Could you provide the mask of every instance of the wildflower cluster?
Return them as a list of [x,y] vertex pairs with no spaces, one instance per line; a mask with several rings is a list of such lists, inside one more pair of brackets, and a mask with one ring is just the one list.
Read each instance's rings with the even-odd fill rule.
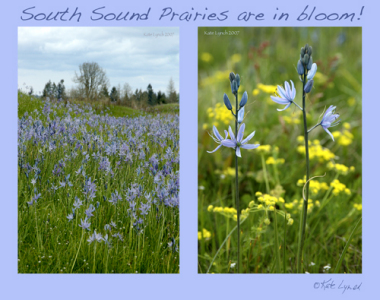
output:
[[[226,125],[228,125],[233,119],[233,117],[230,112],[223,107],[221,103],[218,102],[213,109],[211,107],[207,109],[208,117],[213,120],[216,120],[211,123],[215,126],[218,126],[220,122]],[[206,123],[203,127],[205,128],[203,129],[207,129],[208,125]]]
[[[320,162],[328,162],[335,158],[335,154],[330,150],[327,148],[322,147],[319,140],[311,140],[313,141],[308,141],[309,149],[309,156],[310,160],[316,159]],[[297,147],[297,152],[301,154],[305,155],[306,151],[304,145],[304,137],[300,135],[297,139],[298,142],[302,144]]]
[[332,132],[333,137],[338,140],[337,141],[337,142],[339,145],[346,146],[350,145],[353,141],[354,136],[353,135],[350,130],[351,128],[350,124],[346,122],[342,124],[344,129],[342,132],[338,131]]
[[89,243],[104,243],[111,247],[112,240],[123,242],[125,235],[141,235],[147,226],[167,226],[158,224],[166,220],[168,214],[172,215],[172,224],[179,215],[179,116],[170,114],[164,116],[156,115],[145,115],[116,118],[109,115],[107,111],[96,112],[93,106],[51,101],[47,99],[43,104],[44,110],[25,114],[18,122],[18,160],[20,173],[19,180],[22,184],[22,194],[26,196],[19,199],[21,204],[30,206],[37,202],[50,210],[54,203],[54,210],[64,210],[65,220],[72,229],[73,235],[77,232],[82,233]]
[[212,235],[211,234],[207,229],[203,228],[203,230],[198,232],[198,240],[203,240],[201,239],[208,240],[210,239]]
[[348,173],[356,171],[354,166],[348,167],[342,164],[334,163],[335,162],[330,162],[327,164],[327,168],[334,171],[339,174],[343,175],[347,175]]
[[[310,180],[309,182],[309,186],[310,190],[313,195],[317,195],[319,192],[323,192],[328,190],[329,188],[328,184],[325,182],[320,182],[316,180]],[[299,179],[297,182],[297,186],[301,186],[303,187],[306,183],[306,176],[304,176],[304,179]]]
[[[295,199],[291,202],[285,203],[285,205],[284,205],[287,210],[291,210],[292,214],[299,214],[303,208],[303,204],[304,200],[302,199],[299,200]],[[314,207],[318,207],[320,206],[320,202],[321,201],[317,200],[308,199],[308,205],[307,212],[310,213],[313,211]]]

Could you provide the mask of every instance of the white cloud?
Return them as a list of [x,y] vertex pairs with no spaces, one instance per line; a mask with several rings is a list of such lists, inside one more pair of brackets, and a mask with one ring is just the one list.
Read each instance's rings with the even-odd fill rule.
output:
[[[63,78],[68,89],[76,84],[72,81],[75,71],[79,70],[78,66],[84,62],[97,62],[106,72],[112,86],[123,85],[128,82],[133,89],[145,89],[150,82],[155,90],[165,91],[171,77],[173,78],[177,91],[179,90],[179,28],[116,27],[19,27],[18,36],[18,52],[19,88],[25,83],[36,91],[41,91],[47,81],[57,82]],[[174,37],[161,37],[147,36],[148,33],[156,34],[174,32]]]

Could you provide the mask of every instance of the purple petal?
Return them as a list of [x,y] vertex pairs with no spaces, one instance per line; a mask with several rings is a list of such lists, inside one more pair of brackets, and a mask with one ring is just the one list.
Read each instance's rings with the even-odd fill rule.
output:
[[231,140],[235,141],[235,136],[231,128],[231,127],[230,125],[228,130],[231,138]]
[[252,138],[255,134],[255,131],[253,132],[248,136],[240,143],[245,144],[252,139]]
[[273,101],[279,104],[283,104],[284,105],[289,103],[289,101],[285,99],[278,97],[274,96],[270,96]]
[[227,140],[222,140],[221,143],[223,146],[231,148],[235,148],[236,146],[236,142],[234,140],[226,139]]
[[254,149],[260,146],[260,144],[244,144],[246,145],[242,145],[241,148],[246,149]]
[[286,99],[286,93],[284,89],[279,85],[277,87],[277,91],[278,93],[281,97],[282,98]]
[[289,104],[284,107],[286,108],[280,109],[276,109],[279,111],[283,111],[287,109],[292,103],[291,101]]
[[334,142],[334,137],[333,136],[329,130],[327,128],[323,127],[323,128],[331,137]]
[[211,151],[206,151],[209,153],[213,153],[219,149],[222,145],[219,145],[215,150]]
[[291,92],[289,83],[286,81],[285,82],[285,88],[287,99],[291,99]]
[[236,147],[236,156],[241,157],[240,147]]
[[227,130],[224,130],[225,134],[225,139],[227,139],[228,135],[228,134]]
[[294,100],[296,95],[296,90],[294,86],[294,84],[292,80],[290,80],[292,86],[291,97],[292,95],[291,99]]
[[245,123],[244,123],[240,126],[237,136],[237,142],[241,143],[241,142],[243,138],[245,127]]
[[222,136],[220,135],[216,127],[214,125],[213,127],[213,132],[216,138],[221,141],[222,140],[223,140]]

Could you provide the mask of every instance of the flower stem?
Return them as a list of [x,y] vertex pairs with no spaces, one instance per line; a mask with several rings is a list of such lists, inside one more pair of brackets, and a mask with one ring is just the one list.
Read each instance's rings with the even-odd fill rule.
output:
[[[236,188],[235,191],[236,199],[237,219],[238,242],[238,263],[237,272],[240,273],[241,271],[241,267],[240,238],[240,213],[239,196],[238,175],[238,157],[235,151],[235,170],[236,174],[235,179],[235,184]],[[238,112],[238,96],[236,92],[235,96],[236,104],[235,125],[235,136],[237,139],[238,131],[238,122],[237,118]]]
[[317,124],[307,131],[309,133],[314,129],[320,125],[322,124],[320,123]]
[[81,244],[83,237],[84,229],[82,229],[82,233],[79,246],[77,252],[72,266],[70,274],[71,273],[72,273],[77,257],[81,246]]
[[310,177],[309,162],[308,135],[306,115],[306,106],[305,102],[306,94],[304,90],[306,83],[307,70],[306,65],[304,65],[303,86],[303,90],[302,88],[303,94],[302,98],[303,106],[303,112],[304,134],[305,145],[306,161],[306,182],[307,180],[305,198],[303,202],[303,209],[302,218],[300,224],[299,236],[297,256],[297,273],[301,273],[301,264],[305,233],[306,224],[307,216],[308,201],[309,189],[309,183],[308,181]]

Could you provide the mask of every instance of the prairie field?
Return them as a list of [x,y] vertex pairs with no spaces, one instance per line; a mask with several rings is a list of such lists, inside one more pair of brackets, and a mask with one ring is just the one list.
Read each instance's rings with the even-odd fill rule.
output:
[[178,105],[164,108],[157,106],[154,111],[147,113],[124,107],[98,105],[72,101],[42,100],[19,91],[18,146],[18,273],[179,273],[179,124]]
[[[320,122],[323,114],[330,105],[336,106],[341,122],[335,127],[329,128],[335,141],[319,126],[309,133],[310,177],[318,176],[310,180],[305,238],[302,259],[302,273],[362,273],[362,230],[361,225],[362,203],[362,28],[258,28],[213,28],[199,28],[198,36],[198,273],[237,273],[237,215],[235,199],[235,151],[224,146],[213,153],[207,153],[218,146],[211,137],[214,125],[224,138],[224,131],[230,126],[234,129],[234,117],[223,103],[224,92],[233,100],[229,77],[230,71],[240,75],[239,101],[246,90],[248,97],[244,115],[245,137],[255,130],[252,144],[261,144],[257,149],[249,150],[242,149],[238,164],[238,187],[240,198],[241,222],[241,252],[243,273],[295,273],[306,170],[303,114],[294,104],[282,112],[276,110],[284,108],[269,98],[278,92],[277,85],[284,86],[285,81],[293,81],[296,89],[295,103],[302,104],[302,83],[297,72],[297,62],[300,58],[300,49],[307,43],[313,47],[313,60],[318,66],[311,92],[306,95],[307,128],[311,128]],[[234,32],[229,35],[205,35],[206,31]]]

